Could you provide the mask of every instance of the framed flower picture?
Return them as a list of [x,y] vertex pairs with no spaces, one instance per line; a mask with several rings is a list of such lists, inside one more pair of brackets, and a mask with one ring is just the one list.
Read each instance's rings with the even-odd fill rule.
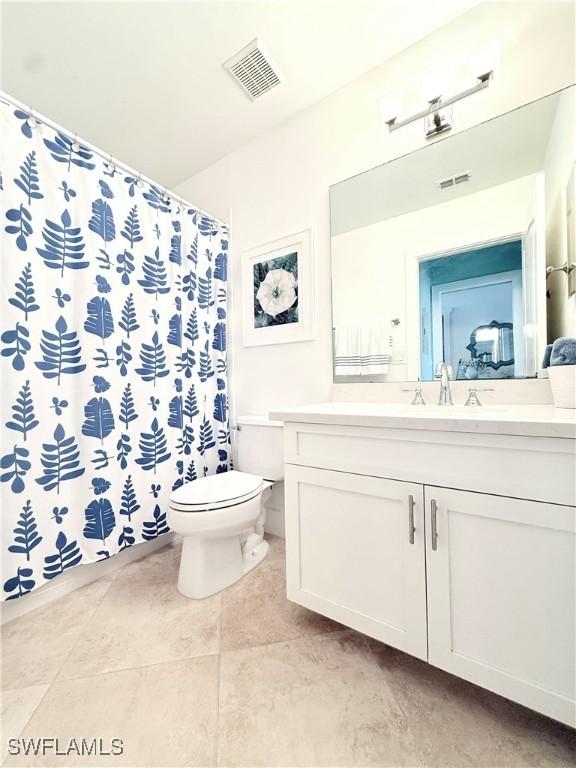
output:
[[313,339],[314,301],[312,231],[307,229],[268,243],[263,244],[243,253],[244,346],[251,346],[293,342]]

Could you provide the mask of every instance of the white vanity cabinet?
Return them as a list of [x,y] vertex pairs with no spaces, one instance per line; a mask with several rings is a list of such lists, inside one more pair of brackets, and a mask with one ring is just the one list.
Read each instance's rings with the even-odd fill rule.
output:
[[289,598],[342,623],[423,659],[427,656],[424,514],[422,485],[308,467],[286,465],[285,486],[287,508],[286,531],[289,562],[287,572]]
[[286,530],[288,598],[448,671],[570,725],[576,725],[575,689],[576,621],[575,592],[576,570],[574,438],[513,435],[354,426],[350,424],[297,423],[282,413],[273,415],[285,421]]
[[562,721],[575,725],[575,581],[576,577],[574,507],[426,486],[426,562],[428,605],[428,654],[432,664]]

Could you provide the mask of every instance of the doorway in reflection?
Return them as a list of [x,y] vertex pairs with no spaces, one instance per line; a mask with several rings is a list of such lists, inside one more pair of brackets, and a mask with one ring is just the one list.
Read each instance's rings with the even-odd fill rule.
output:
[[433,378],[436,363],[443,361],[451,368],[453,378],[470,380],[479,379],[510,378],[526,375],[522,351],[524,347],[523,326],[522,239],[513,238],[423,260],[419,264],[420,324],[420,352],[421,378],[426,381]]

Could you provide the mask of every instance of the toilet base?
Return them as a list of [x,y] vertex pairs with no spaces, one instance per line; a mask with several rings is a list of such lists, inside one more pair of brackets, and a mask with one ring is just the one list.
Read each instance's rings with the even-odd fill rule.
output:
[[232,537],[214,538],[184,537],[177,585],[180,593],[189,598],[200,599],[216,594],[234,583],[252,570],[264,560],[268,552],[268,543],[263,538],[248,548],[242,546],[241,536],[237,535]]
[[247,574],[263,561],[266,557],[270,546],[266,540],[262,539],[258,545],[249,552],[243,555],[244,563],[244,574]]

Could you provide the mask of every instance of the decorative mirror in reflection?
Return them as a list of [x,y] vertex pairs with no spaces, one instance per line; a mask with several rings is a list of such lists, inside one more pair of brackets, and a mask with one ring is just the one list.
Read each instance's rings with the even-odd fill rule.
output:
[[499,323],[494,321],[488,325],[478,326],[472,333],[467,348],[471,353],[470,361],[459,361],[458,378],[479,378],[478,372],[487,369],[498,371],[505,368],[510,369],[505,374],[506,379],[514,375],[514,348],[513,323]]
[[417,151],[337,184],[330,189],[334,352],[335,381],[424,381],[433,379],[437,364],[443,360],[458,379],[503,379],[535,376],[549,336],[576,335],[574,286],[564,273],[547,282],[547,265],[559,265],[567,258],[570,223],[567,195],[576,151],[576,87],[570,87],[465,131],[442,138]]

